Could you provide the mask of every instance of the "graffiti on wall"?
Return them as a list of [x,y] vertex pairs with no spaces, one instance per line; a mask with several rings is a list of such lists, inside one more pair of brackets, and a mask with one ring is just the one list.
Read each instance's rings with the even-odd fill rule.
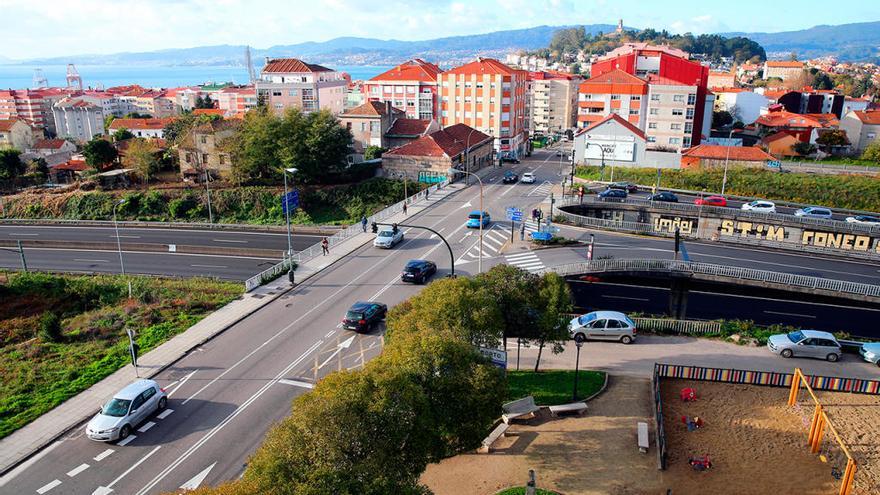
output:
[[719,228],[721,235],[731,236],[748,237],[759,239],[777,241],[784,241],[786,237],[785,227],[746,221],[722,220],[720,228]]
[[673,233],[678,229],[682,235],[688,235],[696,232],[698,224],[698,220],[695,218],[672,216],[661,215],[654,218],[653,226],[654,232]]
[[[819,231],[802,229],[745,221],[722,220],[719,231],[722,236],[734,236],[746,238],[753,238],[761,240],[798,242],[802,245],[840,250],[880,253],[880,238],[862,234]],[[798,238],[797,231],[801,231]]]

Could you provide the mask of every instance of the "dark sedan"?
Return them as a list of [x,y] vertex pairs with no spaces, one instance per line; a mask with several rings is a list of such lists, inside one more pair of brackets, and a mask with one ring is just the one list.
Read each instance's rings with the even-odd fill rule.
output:
[[353,330],[359,332],[368,332],[378,323],[384,319],[387,313],[387,305],[381,303],[368,301],[366,302],[356,302],[348,311],[342,321],[344,329]]
[[511,183],[516,183],[520,180],[517,174],[509,171],[505,173],[503,177],[502,182],[506,184]]
[[407,263],[402,272],[401,277],[401,281],[423,284],[427,281],[427,279],[436,273],[437,267],[434,262],[426,260],[412,260]]
[[670,192],[660,192],[649,197],[649,201],[669,202],[678,203],[679,201],[678,197],[674,194]]
[[634,193],[638,191],[638,186],[632,183],[628,182],[615,182],[608,185],[608,189],[624,190],[628,193]]
[[618,189],[607,189],[598,193],[598,198],[606,201],[610,200],[613,201],[618,200],[622,200],[626,199],[628,195],[626,190]]

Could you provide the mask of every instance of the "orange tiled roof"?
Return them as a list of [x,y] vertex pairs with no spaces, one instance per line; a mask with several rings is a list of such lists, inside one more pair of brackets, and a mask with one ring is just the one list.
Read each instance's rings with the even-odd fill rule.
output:
[[310,64],[294,58],[282,58],[278,59],[269,59],[261,72],[266,73],[304,73],[327,72],[332,72],[333,70],[317,64]]
[[223,117],[225,113],[224,109],[214,108],[210,108],[208,109],[195,109],[192,111],[193,115],[217,115]]
[[865,111],[855,111],[853,112],[857,118],[865,124],[872,125],[880,125],[880,110],[869,110]]
[[695,157],[695,158],[723,160],[728,158],[735,161],[771,161],[776,159],[773,156],[756,147],[744,147],[701,144],[696,146],[682,151],[682,156]]
[[617,114],[612,113],[606,117],[577,132],[577,136],[589,131],[611,120],[618,122],[634,134],[644,140],[646,139],[645,133],[636,126]]
[[804,62],[794,61],[767,61],[766,63],[768,68],[772,67],[773,68],[804,68]]
[[[342,116],[374,116],[378,117],[386,114],[386,105],[384,102],[374,101],[369,101],[359,106],[352,108],[343,113]],[[392,113],[401,114],[406,113],[402,110],[392,107]]]
[[175,119],[171,118],[156,119],[152,118],[118,118],[113,120],[107,130],[113,131],[122,129],[135,130],[158,129],[162,129]]
[[443,157],[454,157],[466,150],[466,141],[472,148],[476,145],[492,138],[484,133],[475,130],[464,124],[457,124],[427,135],[422,136],[411,142],[388,151],[384,155]]
[[58,149],[62,147],[66,141],[62,139],[45,139],[43,140],[39,140],[34,144],[33,149]]
[[620,69],[614,69],[614,70],[592,77],[583,83],[582,83],[581,87],[591,84],[624,84],[647,85],[646,81],[638,77],[628,73]]
[[506,65],[495,59],[479,57],[474,61],[444,72],[444,74],[489,74],[512,75],[518,72],[526,72],[514,69]]
[[427,130],[431,124],[432,120],[421,119],[399,118],[392,125],[386,133],[386,136],[416,136],[423,135]]
[[393,68],[370,79],[370,81],[407,81],[436,82],[438,76],[442,71],[437,65],[417,58],[403,63]]
[[823,127],[821,122],[809,116],[797,114],[785,111],[777,111],[761,115],[754,123],[769,127]]
[[767,136],[761,140],[766,144],[768,144],[784,138],[789,137],[793,138],[797,140],[798,138],[797,136],[785,130],[782,130]]
[[5,119],[0,121],[0,132],[9,132],[14,124],[18,122],[22,121],[18,119]]

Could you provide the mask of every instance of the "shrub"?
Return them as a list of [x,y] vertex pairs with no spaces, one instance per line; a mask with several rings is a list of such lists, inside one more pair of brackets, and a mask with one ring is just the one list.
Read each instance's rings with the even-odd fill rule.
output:
[[61,339],[62,333],[60,318],[55,312],[47,311],[41,316],[39,324],[39,336],[42,341],[46,343],[52,343],[57,342]]
[[190,196],[187,197],[174,199],[168,203],[168,211],[171,217],[177,219],[182,219],[187,218],[190,211],[197,206],[197,204],[194,198]]
[[164,213],[166,204],[166,200],[159,191],[149,191],[143,199],[140,211],[141,214],[150,215],[158,215]]

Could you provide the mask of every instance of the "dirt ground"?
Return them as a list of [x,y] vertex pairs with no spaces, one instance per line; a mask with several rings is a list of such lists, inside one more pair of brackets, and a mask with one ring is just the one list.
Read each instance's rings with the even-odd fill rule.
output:
[[[661,385],[665,428],[668,448],[668,469],[661,474],[664,486],[672,487],[676,495],[684,493],[704,493],[740,495],[769,493],[830,494],[839,491],[840,482],[832,477],[831,470],[835,465],[843,472],[846,458],[836,453],[830,434],[826,434],[823,453],[829,461],[824,464],[817,455],[810,454],[805,443],[812,408],[806,401],[806,391],[801,394],[801,407],[787,407],[788,389],[784,388],[682,380],[664,380]],[[837,393],[820,393],[820,397],[832,422],[849,445],[860,466],[853,494],[878,493],[878,466],[880,457],[880,397]],[[695,472],[687,463],[689,456],[709,454],[713,464],[712,470],[701,473]],[[701,417],[706,425],[697,431],[689,433],[681,420],[682,415]],[[678,394],[685,387],[696,388],[699,399],[695,402],[683,403]]]
[[511,485],[524,485],[528,478],[528,469],[536,470],[538,487],[555,490],[566,495],[637,495],[662,493],[656,455],[653,445],[648,454],[638,452],[636,437],[636,422],[644,421],[651,425],[651,438],[654,438],[650,380],[632,377],[610,376],[608,387],[604,393],[589,402],[589,411],[581,417],[539,418],[528,423],[517,423],[510,428],[508,437],[499,439],[492,454],[464,454],[430,465],[421,480],[438,495],[489,495]]

